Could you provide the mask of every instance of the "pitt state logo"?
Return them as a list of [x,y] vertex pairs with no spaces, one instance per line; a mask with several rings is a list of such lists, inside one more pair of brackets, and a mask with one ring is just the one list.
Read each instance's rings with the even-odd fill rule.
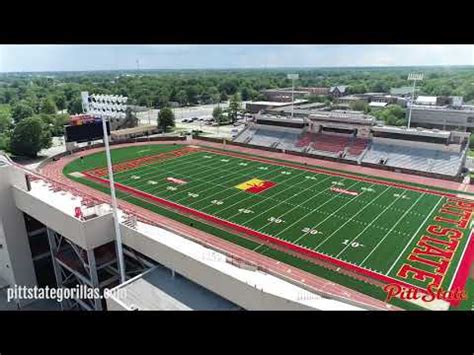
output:
[[235,186],[235,187],[239,189],[247,192],[256,194],[268,189],[276,185],[274,182],[262,180],[260,179],[254,178],[240,184]]

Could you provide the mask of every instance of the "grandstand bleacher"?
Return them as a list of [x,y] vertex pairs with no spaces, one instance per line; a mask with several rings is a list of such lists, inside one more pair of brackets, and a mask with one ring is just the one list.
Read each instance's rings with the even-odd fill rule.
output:
[[418,147],[401,146],[397,145],[374,142],[363,158],[362,162],[374,164],[380,164],[382,159],[385,165],[396,168],[400,168],[412,170],[429,172],[437,174],[452,176],[456,176],[461,168],[463,160],[463,155],[461,154],[431,149],[426,149]]
[[344,152],[345,148],[349,143],[351,139],[351,135],[341,135],[321,133],[317,133],[315,137],[315,141],[312,145],[313,150],[321,151],[326,152],[333,153],[337,153]]
[[458,144],[452,144],[449,132],[413,129],[409,130],[397,127],[383,126],[373,126],[369,130],[378,136],[358,136],[359,126],[354,125],[353,130],[348,123],[347,128],[335,125],[327,129],[321,126],[311,133],[311,127],[300,122],[278,119],[272,116],[267,121],[260,117],[260,124],[254,124],[246,127],[233,141],[251,145],[305,153],[317,156],[342,159],[362,164],[383,166],[401,170],[434,174],[449,177],[459,177],[463,167],[466,155],[465,146]]

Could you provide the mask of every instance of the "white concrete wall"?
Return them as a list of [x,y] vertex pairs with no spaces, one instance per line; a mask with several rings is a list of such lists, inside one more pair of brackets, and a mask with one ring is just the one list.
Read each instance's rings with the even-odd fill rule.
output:
[[[36,277],[23,214],[20,210],[16,208],[11,185],[16,184],[26,189],[26,181],[23,173],[12,166],[0,167],[0,243],[2,247],[0,250],[0,277],[6,280],[11,286],[16,285],[20,286],[33,287],[37,285]],[[19,304],[25,305],[32,301],[24,301]]]
[[186,255],[148,236],[121,225],[124,244],[134,249],[200,285],[210,290],[224,298],[248,310],[314,310],[314,308],[258,290],[254,286],[250,285],[219,270]]
[[85,250],[90,250],[114,240],[115,236],[113,225],[113,214],[109,213],[86,221],[82,221],[54,206],[54,201],[44,201],[34,196],[30,193],[16,186],[13,189],[13,194],[17,207],[58,233],[70,240]]

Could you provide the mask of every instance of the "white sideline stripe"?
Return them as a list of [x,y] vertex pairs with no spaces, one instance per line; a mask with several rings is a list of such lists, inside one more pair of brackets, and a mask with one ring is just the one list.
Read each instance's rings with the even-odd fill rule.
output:
[[[319,209],[331,201],[340,196],[341,193],[335,193],[335,195],[324,203],[308,213],[275,235],[275,237],[279,235],[296,224],[297,223],[298,223],[302,220],[315,212],[319,211]],[[356,196],[352,198],[327,217],[322,221],[315,226],[312,226],[311,229],[314,229],[330,217],[335,213],[344,207],[351,202],[356,198],[362,195],[363,193],[361,194]],[[307,233],[305,233],[294,241],[291,242],[294,244],[309,233],[308,231]],[[364,183],[360,181],[356,181],[355,183],[350,185],[348,188],[350,188],[359,183]],[[343,179],[343,181],[345,180],[347,179]]]
[[441,196],[439,200],[427,216],[416,232],[415,232],[410,240],[405,246],[405,247],[399,255],[388,271],[385,275],[386,276],[388,275],[399,260],[405,251],[419,232],[429,218],[442,200],[443,200],[444,196]]
[[[317,249],[327,241],[335,234],[346,225],[350,222],[363,211],[367,208],[374,202],[383,195],[390,189],[393,187],[389,185],[386,189],[368,203],[360,210],[357,213],[353,215],[348,219],[340,226],[321,242],[316,246],[313,250]],[[384,209],[381,213],[385,213],[383,212],[390,207],[390,205]],[[367,225],[365,228],[366,228],[371,225],[370,224],[374,222],[373,221]],[[336,256],[337,257],[338,257],[340,253]]]
[[412,209],[417,205],[420,199],[426,195],[425,193],[422,193],[415,202],[400,218],[392,227],[383,237],[375,246],[370,252],[362,261],[358,266],[362,266],[366,261],[373,253],[385,239],[405,217],[409,212]]
[[407,190],[405,190],[395,199],[378,214],[377,217],[372,220],[369,224],[365,226],[363,230],[354,237],[336,256],[336,259],[340,255],[361,235],[377,220],[389,210],[391,206],[392,206],[401,199],[403,199]]

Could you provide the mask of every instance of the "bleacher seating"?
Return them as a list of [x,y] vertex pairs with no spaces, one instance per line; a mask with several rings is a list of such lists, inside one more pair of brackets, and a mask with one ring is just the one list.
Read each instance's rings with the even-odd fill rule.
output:
[[349,143],[351,136],[347,135],[347,136],[328,134],[322,133],[318,133],[315,138],[315,142],[312,145],[312,149],[320,151],[324,151],[332,153],[338,153],[344,151],[345,147]]
[[367,148],[369,141],[368,139],[362,138],[354,138],[351,143],[348,150],[347,154],[354,156],[358,156]]
[[453,153],[445,151],[431,149],[417,148],[406,146],[402,146],[377,142],[373,144],[367,152],[362,161],[368,163],[379,164],[381,160],[386,160],[385,165],[396,168],[403,168],[413,170],[429,172],[445,175],[454,176],[458,174],[462,160],[462,155],[457,153]]
[[278,148],[290,151],[306,152],[310,154],[337,157],[362,163],[382,164],[394,168],[401,168],[450,176],[455,176],[459,173],[463,160],[463,154],[442,150],[411,146],[408,141],[404,144],[391,144],[380,140],[374,141],[364,138],[358,138],[348,135],[329,133],[309,133],[294,129],[283,130],[264,127],[248,127],[235,138],[236,142],[266,147]]
[[304,148],[308,146],[313,142],[314,142],[314,134],[312,133],[306,132],[301,135],[295,144],[296,147],[300,148]]

